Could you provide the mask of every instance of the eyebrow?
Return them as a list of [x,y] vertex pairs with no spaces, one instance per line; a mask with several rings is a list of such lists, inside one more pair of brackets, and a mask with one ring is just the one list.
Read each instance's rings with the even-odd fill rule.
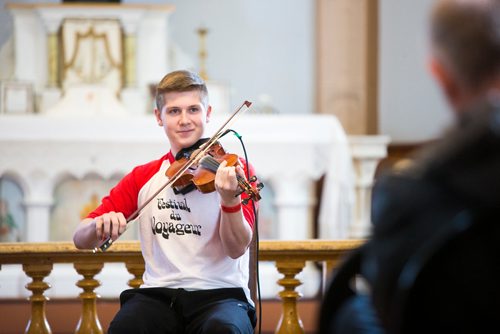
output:
[[[202,104],[201,101],[199,104],[195,104],[187,106],[187,108],[199,107],[203,105]],[[170,109],[176,108],[181,109],[183,109],[180,106],[176,105],[172,106],[168,106],[165,108]]]

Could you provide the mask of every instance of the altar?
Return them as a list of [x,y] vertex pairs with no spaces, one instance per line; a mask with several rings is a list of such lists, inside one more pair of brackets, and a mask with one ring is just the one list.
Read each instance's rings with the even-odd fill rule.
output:
[[[10,59],[14,70],[13,80],[32,86],[34,93],[35,110],[41,113],[49,112],[62,103],[70,101],[64,99],[75,90],[91,92],[97,98],[106,99],[109,105],[120,105],[130,114],[143,113],[149,105],[150,95],[149,85],[158,81],[158,73],[168,73],[170,64],[169,53],[168,18],[174,9],[173,5],[144,4],[68,3],[63,4],[51,3],[8,3],[7,7],[13,18],[14,59]],[[97,111],[87,106],[86,111],[91,114]],[[89,106],[99,107],[98,103]]]
[[[69,212],[55,222],[51,214],[58,211],[62,199],[56,200],[55,195],[58,186],[68,181],[78,180],[84,183],[90,177],[106,182],[122,176],[136,166],[164,155],[170,149],[162,128],[158,127],[152,115],[123,117],[102,117],[97,120],[91,117],[57,117],[34,115],[0,116],[0,174],[16,182],[21,188],[26,218],[22,241],[60,241],[70,240],[73,229],[79,221],[84,204],[91,200],[83,185],[79,186],[81,198],[73,213]],[[265,185],[261,211],[269,226],[263,226],[266,238],[293,240],[313,238],[313,209],[319,204],[322,222],[320,238],[348,238],[350,233],[348,228],[353,217],[355,201],[355,177],[348,140],[339,122],[331,115],[242,115],[231,127],[241,135],[248,154],[248,160],[255,167],[258,177]],[[235,136],[227,135],[220,140],[227,151],[244,156],[240,143]],[[330,196],[320,204],[315,194],[315,183],[324,175],[328,176],[323,191]],[[209,134],[217,130],[227,117],[213,115],[208,128]],[[65,237],[61,238],[57,230],[67,225],[71,227]]]

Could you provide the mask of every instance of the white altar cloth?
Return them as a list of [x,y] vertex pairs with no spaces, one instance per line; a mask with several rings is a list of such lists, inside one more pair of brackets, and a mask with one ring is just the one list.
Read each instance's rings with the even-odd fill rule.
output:
[[[354,205],[354,180],[351,157],[346,136],[339,122],[334,116],[322,115],[257,115],[247,114],[241,116],[231,127],[241,134],[247,148],[250,162],[254,165],[260,178],[270,183],[276,194],[275,205],[283,220],[279,220],[281,234],[276,237],[283,239],[305,239],[310,238],[308,224],[309,210],[317,199],[313,198],[309,189],[322,175],[326,174],[323,194],[321,199],[319,224],[322,238],[347,238],[347,228],[350,222]],[[59,175],[71,174],[81,177],[90,172],[96,172],[104,177],[129,171],[135,165],[155,158],[168,149],[166,138],[161,128],[157,126],[152,116],[100,117],[52,117],[44,115],[0,116],[0,175],[8,171],[19,176],[26,185],[25,194],[28,198],[34,196],[30,176],[37,172],[51,180],[57,180]],[[221,139],[226,150],[242,155],[240,143],[229,135]],[[218,129],[226,119],[215,115],[209,124],[209,134]],[[38,193],[36,197],[52,195],[52,189],[49,181],[45,194]]]

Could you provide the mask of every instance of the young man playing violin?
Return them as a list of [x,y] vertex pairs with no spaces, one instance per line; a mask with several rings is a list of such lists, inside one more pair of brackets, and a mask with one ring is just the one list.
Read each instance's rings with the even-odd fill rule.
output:
[[[246,194],[239,195],[237,175],[245,177],[246,164],[231,166],[222,161],[215,174],[214,182],[216,191],[209,193],[202,193],[196,190],[180,192],[168,186],[138,215],[139,235],[145,266],[142,288],[125,290],[120,296],[121,308],[111,323],[107,333],[252,333],[256,321],[255,312],[248,287],[249,271],[249,250],[255,218],[251,202],[243,206],[241,202]],[[179,153],[190,149],[206,136],[205,130],[211,114],[206,85],[198,75],[188,71],[176,71],[166,75],[157,86],[155,115],[158,125],[163,127],[170,144],[170,151],[163,157],[135,168],[120,181],[102,201],[101,205],[79,224],[73,238],[76,248],[91,249],[99,246],[107,239],[115,240],[125,231],[128,217],[159,189],[167,181],[166,172]]]

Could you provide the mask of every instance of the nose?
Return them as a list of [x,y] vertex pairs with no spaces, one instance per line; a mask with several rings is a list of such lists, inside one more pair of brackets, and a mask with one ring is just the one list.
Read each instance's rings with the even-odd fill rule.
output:
[[190,119],[188,114],[186,110],[183,110],[180,115],[179,120],[179,122],[181,125],[185,125],[190,123]]

